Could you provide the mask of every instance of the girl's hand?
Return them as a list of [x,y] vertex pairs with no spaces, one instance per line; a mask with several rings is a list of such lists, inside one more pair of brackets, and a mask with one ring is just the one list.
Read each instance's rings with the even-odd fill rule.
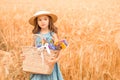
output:
[[50,57],[46,59],[46,60],[49,65],[51,65],[55,64],[58,60],[58,58],[54,57]]
[[22,60],[25,60],[25,55],[23,55],[22,51],[20,55],[20,56]]
[[21,55],[23,56],[21,56],[22,60],[25,60],[25,56]]

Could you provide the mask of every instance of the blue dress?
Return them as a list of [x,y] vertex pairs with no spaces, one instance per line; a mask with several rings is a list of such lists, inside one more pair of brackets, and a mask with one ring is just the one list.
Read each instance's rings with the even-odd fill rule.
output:
[[[58,63],[55,63],[53,71],[50,75],[42,74],[31,74],[30,76],[30,80],[63,80],[63,78],[59,67]],[[52,39],[52,35],[55,33],[51,32],[53,33],[49,32],[45,34],[42,34],[43,38],[49,43],[51,43]],[[36,37],[35,41],[35,45],[36,47],[40,47],[41,45],[42,40],[41,39],[40,37]],[[39,32],[39,34],[40,34],[40,33]]]

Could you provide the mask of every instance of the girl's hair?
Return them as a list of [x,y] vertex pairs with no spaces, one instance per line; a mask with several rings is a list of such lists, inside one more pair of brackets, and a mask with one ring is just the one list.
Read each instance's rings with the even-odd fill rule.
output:
[[[53,19],[49,16],[48,15],[49,19],[49,23],[48,27],[51,32],[53,32],[58,33],[57,28],[53,23]],[[41,29],[39,25],[38,26],[37,18],[33,21],[35,21],[35,25],[33,30],[32,31],[33,35],[34,34],[38,33]]]

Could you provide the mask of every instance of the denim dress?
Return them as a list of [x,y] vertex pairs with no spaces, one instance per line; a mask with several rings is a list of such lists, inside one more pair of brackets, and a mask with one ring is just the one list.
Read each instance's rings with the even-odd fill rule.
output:
[[[48,75],[44,74],[31,74],[30,76],[30,80],[63,80],[62,74],[59,67],[58,63],[55,63],[54,68],[52,73]],[[55,33],[51,32],[47,32],[49,33],[43,34],[37,33],[43,36],[42,37],[42,38],[46,40],[47,42],[48,44],[49,42],[49,46],[52,42],[52,35]],[[42,44],[41,45],[42,41],[41,37],[39,37],[38,35],[35,39],[35,45],[36,47],[40,47]]]

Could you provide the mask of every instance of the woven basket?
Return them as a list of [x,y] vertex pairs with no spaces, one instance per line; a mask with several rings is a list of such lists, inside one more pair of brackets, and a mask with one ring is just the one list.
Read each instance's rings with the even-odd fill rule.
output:
[[47,64],[49,63],[45,60],[52,56],[57,57],[58,56],[57,51],[52,51],[51,49],[51,53],[53,53],[49,55],[46,50],[47,49],[39,49],[35,47],[24,47],[22,48],[23,54],[25,57],[25,61],[24,59],[23,64],[22,68],[23,66],[23,71],[24,71],[36,74],[51,74],[53,70],[54,66],[54,64],[50,65],[51,64]]

